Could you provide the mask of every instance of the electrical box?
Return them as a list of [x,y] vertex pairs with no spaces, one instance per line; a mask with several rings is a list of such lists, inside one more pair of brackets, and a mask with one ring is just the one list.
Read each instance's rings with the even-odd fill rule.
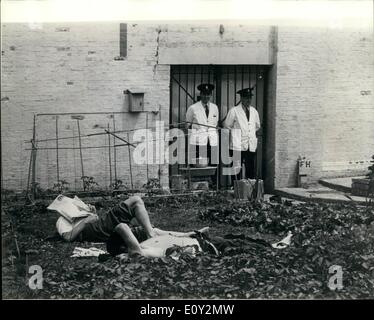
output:
[[128,95],[129,111],[132,112],[140,112],[144,111],[144,93],[143,91],[129,90],[125,90],[124,93]]

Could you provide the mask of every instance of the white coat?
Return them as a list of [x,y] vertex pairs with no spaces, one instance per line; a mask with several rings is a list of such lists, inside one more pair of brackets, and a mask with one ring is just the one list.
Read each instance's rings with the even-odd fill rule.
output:
[[[213,127],[217,127],[219,118],[218,106],[210,102],[209,103],[209,117],[207,118],[205,111],[205,107],[202,105],[201,100],[188,108],[186,116],[186,121],[196,123]],[[218,146],[218,133],[216,128],[211,128],[203,126],[196,124],[192,124],[191,130],[189,131],[190,135],[189,143],[195,145],[208,145],[208,140],[211,146]]]
[[231,130],[230,139],[230,149],[235,150],[241,151],[245,151],[249,149],[250,152],[255,152],[257,148],[257,142],[256,131],[260,129],[260,122],[259,115],[257,111],[254,107],[250,106],[250,116],[248,121],[246,114],[241,103],[239,105],[230,109],[225,119],[224,126],[229,129],[237,129],[235,130]]

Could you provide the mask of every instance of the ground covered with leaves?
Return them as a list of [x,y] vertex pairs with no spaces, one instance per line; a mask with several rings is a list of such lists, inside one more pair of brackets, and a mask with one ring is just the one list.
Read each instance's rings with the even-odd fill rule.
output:
[[[45,241],[54,231],[57,214],[46,210],[47,202],[25,207],[22,202],[6,204],[2,217],[3,255],[2,259],[3,277],[3,298],[104,298],[127,299],[150,298],[271,298],[323,298],[374,298],[374,206],[358,206],[354,204],[343,204],[293,203],[281,200],[259,203],[237,202],[224,193],[216,195],[197,195],[172,198],[145,199],[153,224],[164,229],[187,231],[210,225],[210,236],[230,236],[232,245],[226,246],[220,257],[208,254],[182,255],[177,261],[170,257],[152,259],[140,257],[130,258],[125,254],[100,263],[96,257],[70,258],[75,246],[105,248],[105,244],[87,243],[67,243],[60,241]],[[37,264],[43,268],[43,289],[31,290],[28,286],[28,266]],[[332,265],[340,266],[343,272],[342,289],[330,290],[328,281],[335,273],[328,273]],[[262,240],[270,243],[281,240],[290,230],[293,234],[291,245],[284,249],[278,250],[250,239]],[[102,198],[83,201],[93,204],[100,210],[105,210],[118,202],[121,198]],[[15,244],[14,233],[20,250],[20,258]]]

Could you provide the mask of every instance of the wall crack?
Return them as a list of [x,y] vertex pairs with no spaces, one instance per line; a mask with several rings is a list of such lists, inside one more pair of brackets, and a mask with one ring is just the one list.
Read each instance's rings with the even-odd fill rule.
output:
[[160,35],[162,31],[160,26],[157,31],[157,36],[156,43],[157,43],[155,56],[156,58],[156,62],[153,68],[153,69],[154,77],[156,72],[156,71],[158,63],[159,63],[159,46],[160,42],[159,44],[160,36]]

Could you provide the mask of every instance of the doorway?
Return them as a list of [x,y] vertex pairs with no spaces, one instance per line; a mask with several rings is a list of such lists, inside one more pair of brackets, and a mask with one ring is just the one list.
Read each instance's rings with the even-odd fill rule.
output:
[[[261,129],[257,132],[258,136],[258,145],[256,159],[256,174],[260,180],[265,178],[265,172],[263,163],[265,152],[265,136],[264,136],[266,125],[264,122],[264,117],[266,106],[266,81],[268,70],[267,66],[259,65],[171,65],[170,90],[170,124],[174,127],[184,127],[184,124],[187,108],[199,100],[197,86],[201,83],[212,83],[215,87],[211,101],[217,105],[219,109],[219,115],[220,121],[224,120],[229,109],[240,102],[240,97],[236,92],[242,88],[255,87],[251,105],[256,108],[259,114],[261,125]],[[170,176],[179,173],[179,165],[170,165],[169,172]],[[229,178],[224,176],[220,175],[220,187],[226,187],[229,183]],[[219,165],[219,170],[221,170],[222,165]]]

